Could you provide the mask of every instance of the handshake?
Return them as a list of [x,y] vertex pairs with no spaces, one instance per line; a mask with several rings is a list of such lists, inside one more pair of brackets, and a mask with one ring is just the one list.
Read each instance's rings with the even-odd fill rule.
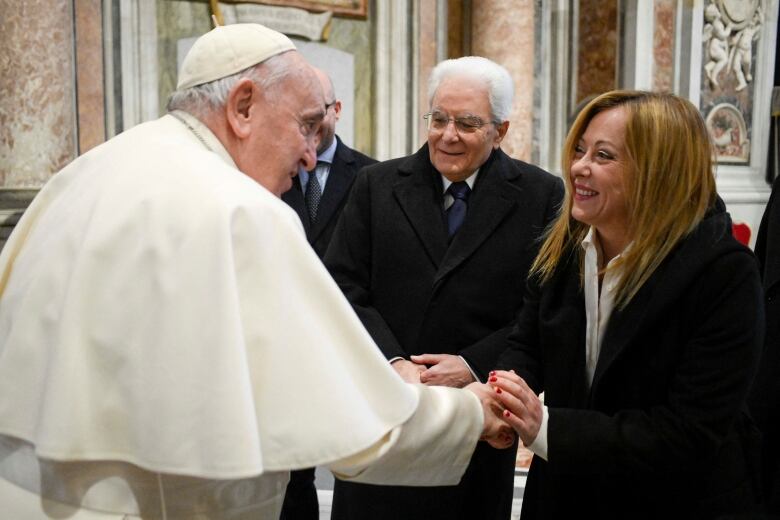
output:
[[495,448],[502,449],[508,448],[514,443],[515,435],[518,435],[526,446],[530,445],[536,437],[541,425],[543,413],[540,399],[514,371],[495,371],[490,373],[487,384],[472,383],[465,387],[478,397],[483,407],[484,417],[483,431],[480,439],[485,441]]

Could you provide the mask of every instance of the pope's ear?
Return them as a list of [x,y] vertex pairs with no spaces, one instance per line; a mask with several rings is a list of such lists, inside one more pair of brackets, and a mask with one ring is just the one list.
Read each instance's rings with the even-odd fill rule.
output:
[[229,92],[225,108],[227,121],[233,132],[239,138],[245,138],[251,133],[251,127],[252,105],[258,102],[260,94],[252,80],[248,78],[243,78],[237,82]]

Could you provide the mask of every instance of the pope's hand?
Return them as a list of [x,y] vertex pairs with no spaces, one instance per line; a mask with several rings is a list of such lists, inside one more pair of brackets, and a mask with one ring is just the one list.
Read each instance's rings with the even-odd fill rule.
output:
[[464,387],[468,390],[474,393],[479,399],[483,407],[484,419],[483,431],[480,440],[486,441],[493,447],[499,449],[503,449],[511,447],[515,440],[515,435],[513,429],[507,423],[502,420],[502,408],[500,404],[496,399],[496,395],[492,388],[486,385],[476,382]]
[[399,359],[390,364],[406,383],[421,383],[420,374],[426,370],[426,366],[417,364],[404,359]]
[[505,409],[503,419],[512,426],[527,447],[536,439],[539,432],[543,416],[543,406],[539,398],[523,379],[511,371],[496,371],[491,373],[488,384],[493,387],[496,396]]

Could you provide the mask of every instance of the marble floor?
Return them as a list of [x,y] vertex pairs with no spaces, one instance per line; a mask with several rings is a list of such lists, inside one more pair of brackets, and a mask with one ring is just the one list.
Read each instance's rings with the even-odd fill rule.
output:
[[[320,520],[329,520],[332,500],[333,478],[332,474],[328,471],[322,468],[317,468],[315,481],[317,488],[318,497],[320,508]],[[527,470],[518,468],[515,474],[515,487],[511,518],[511,520],[515,520],[519,519],[523,493],[527,472]]]

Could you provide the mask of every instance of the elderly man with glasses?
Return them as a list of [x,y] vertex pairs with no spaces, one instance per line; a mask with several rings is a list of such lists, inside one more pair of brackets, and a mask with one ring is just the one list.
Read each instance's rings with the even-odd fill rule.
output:
[[[513,91],[512,79],[504,68],[480,56],[440,62],[432,72],[429,85],[430,111],[424,116],[428,124],[428,142],[413,155],[363,168],[357,178],[324,261],[388,361],[405,380],[426,385],[462,387],[476,380],[485,380],[503,348],[505,338],[522,303],[527,271],[537,252],[539,236],[556,213],[562,194],[561,180],[535,167],[507,156],[499,147],[508,130]],[[513,492],[514,450],[498,451],[481,442],[458,487],[382,487],[336,481],[333,505],[333,519],[509,519]]]

